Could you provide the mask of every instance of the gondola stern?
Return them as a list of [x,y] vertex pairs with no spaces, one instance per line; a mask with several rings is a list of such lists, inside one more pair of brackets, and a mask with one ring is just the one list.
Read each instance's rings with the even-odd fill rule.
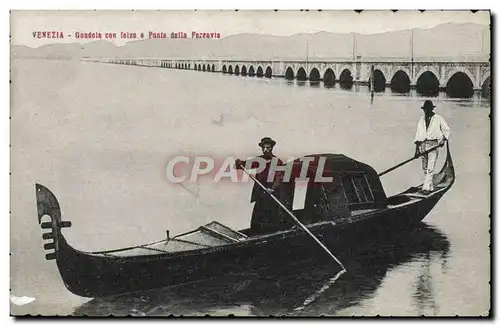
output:
[[449,143],[447,140],[446,145],[446,159],[444,164],[442,168],[439,173],[434,176],[434,183],[442,186],[449,190],[454,183],[456,178],[454,166]]

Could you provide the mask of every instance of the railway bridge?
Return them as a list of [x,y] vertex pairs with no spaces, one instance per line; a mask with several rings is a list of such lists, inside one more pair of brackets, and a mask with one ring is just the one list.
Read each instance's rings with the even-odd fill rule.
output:
[[299,60],[274,60],[226,59],[175,59],[153,58],[103,58],[86,60],[117,64],[132,65],[228,74],[239,76],[270,78],[284,78],[289,80],[306,81],[313,83],[323,83],[328,87],[339,83],[341,87],[348,88],[355,84],[366,84],[374,91],[382,91],[389,87],[394,91],[404,93],[413,88],[423,95],[430,95],[443,91],[454,97],[471,97],[475,91],[481,91],[489,97],[491,80],[491,69],[489,58],[473,56],[462,58],[368,58],[359,56],[355,58]]

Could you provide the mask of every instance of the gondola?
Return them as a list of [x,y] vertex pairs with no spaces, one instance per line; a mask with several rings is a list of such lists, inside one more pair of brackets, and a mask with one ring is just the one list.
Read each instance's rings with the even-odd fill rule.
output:
[[[71,227],[71,222],[63,220],[59,204],[54,194],[43,185],[35,184],[38,221],[43,230],[50,230],[41,237],[54,240],[44,244],[44,249],[51,251],[45,255],[47,260],[55,260],[66,288],[75,295],[94,298],[126,293],[138,292],[198,281],[217,276],[235,274],[252,270],[258,271],[286,269],[289,262],[307,258],[330,259],[306,231],[295,226],[287,219],[280,227],[263,232],[252,229],[234,230],[216,221],[201,226],[194,230],[171,237],[168,233],[166,239],[152,243],[131,247],[106,251],[86,252],[75,249],[66,240],[60,229]],[[381,183],[379,175],[371,166],[341,154],[316,154],[307,156],[314,162],[324,160],[324,174],[332,181],[317,183],[313,177],[298,191],[297,182],[287,183],[283,188],[281,197],[293,213],[317,239],[333,250],[340,259],[349,259],[355,245],[366,240],[381,237],[387,239],[405,230],[415,229],[455,182],[455,173],[448,142],[446,145],[446,159],[440,172],[434,175],[434,190],[428,194],[421,194],[421,186],[413,186],[398,194],[387,197]],[[292,163],[300,165],[303,161],[299,158]],[[313,173],[315,165],[307,171]]]
[[[433,261],[438,261],[444,269],[450,248],[449,240],[441,231],[422,222],[419,228],[401,232],[395,238],[379,239],[375,242],[364,242],[355,247],[354,259],[345,262],[348,271],[334,283],[330,283],[332,275],[331,260],[306,259],[301,261],[295,261],[287,267],[287,271],[267,271],[263,273],[246,272],[238,275],[220,276],[203,280],[198,282],[132,294],[122,294],[92,299],[75,308],[73,316],[129,316],[168,316],[173,313],[177,316],[200,316],[221,310],[230,313],[233,307],[237,315],[268,316],[298,316],[306,314],[313,309],[315,315],[331,316],[343,309],[355,306],[365,299],[374,296],[389,272],[401,266],[417,261],[429,264]],[[422,280],[428,283],[427,290],[432,292],[432,277]],[[236,307],[245,307],[243,312]],[[414,297],[418,301],[419,296],[415,293]],[[418,273],[426,273],[424,268]],[[417,292],[419,287],[412,289]]]

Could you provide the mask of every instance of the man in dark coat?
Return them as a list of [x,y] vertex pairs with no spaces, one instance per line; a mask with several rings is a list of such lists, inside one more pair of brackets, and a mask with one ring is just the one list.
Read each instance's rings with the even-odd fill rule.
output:
[[[283,221],[288,219],[282,215],[287,214],[269,194],[270,192],[279,199],[280,187],[282,183],[283,171],[276,171],[273,179],[269,180],[270,169],[273,159],[278,161],[276,166],[284,166],[283,161],[278,158],[272,153],[276,142],[268,137],[264,137],[258,145],[261,147],[263,154],[257,157],[264,160],[266,164],[265,168],[256,174],[256,178],[266,189],[265,191],[259,184],[255,183],[251,195],[251,202],[255,202],[252,217],[251,228],[255,230],[269,230],[279,228]],[[260,168],[257,160],[250,159],[248,163],[238,159],[235,166],[239,169],[245,168],[250,169]]]

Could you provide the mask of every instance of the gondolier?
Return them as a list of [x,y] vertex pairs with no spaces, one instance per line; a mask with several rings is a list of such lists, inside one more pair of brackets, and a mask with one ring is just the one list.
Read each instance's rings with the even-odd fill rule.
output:
[[[415,156],[439,145],[443,145],[449,138],[450,134],[450,129],[444,118],[440,115],[433,112],[435,106],[431,100],[426,100],[422,107],[424,114],[418,122],[417,127],[416,134],[414,142],[416,146]],[[422,166],[424,173],[424,181],[421,192],[426,195],[434,190],[433,178],[436,162],[439,155],[439,150],[437,147],[436,149],[427,153],[422,156]]]
[[[257,230],[262,230],[279,227],[285,221],[289,221],[284,216],[285,212],[266,192],[266,191],[255,182],[252,192],[250,201],[255,203],[252,216],[251,224],[251,228]],[[282,197],[279,190],[282,179],[282,175],[281,171],[275,171],[273,179],[269,179],[271,171],[272,161],[277,160],[276,166],[281,166],[285,163],[273,154],[273,150],[276,143],[271,137],[263,137],[258,145],[261,147],[262,155],[256,157],[265,160],[266,167],[256,174],[256,178],[260,183],[266,187],[268,192],[272,192],[277,198]],[[254,169],[259,167],[259,160],[251,159],[248,162],[237,159],[235,163],[237,169]]]

